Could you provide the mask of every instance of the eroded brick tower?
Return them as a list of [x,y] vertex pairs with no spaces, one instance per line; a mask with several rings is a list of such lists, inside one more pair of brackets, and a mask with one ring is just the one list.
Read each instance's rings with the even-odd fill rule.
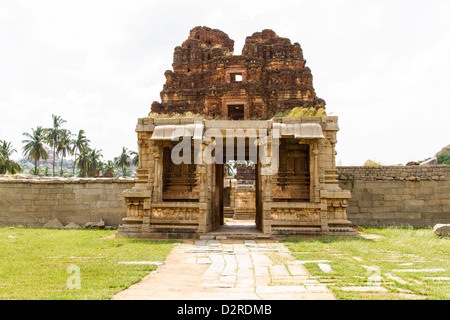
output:
[[165,71],[166,82],[161,93],[161,103],[153,101],[151,111],[157,113],[182,113],[189,112],[206,115],[214,118],[233,119],[269,119],[276,113],[298,107],[324,108],[325,104],[324,100],[317,97],[312,82],[312,75],[303,56],[302,49],[298,43],[291,44],[290,39],[279,37],[273,30],[264,30],[247,37],[241,55],[233,55],[234,43],[224,32],[206,27],[196,27],[190,31],[189,37],[182,45],[175,48],[173,66],[173,71]]

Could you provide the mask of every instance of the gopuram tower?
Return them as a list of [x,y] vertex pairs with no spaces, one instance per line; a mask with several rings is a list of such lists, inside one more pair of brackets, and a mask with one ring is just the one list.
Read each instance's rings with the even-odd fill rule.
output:
[[[335,163],[336,134],[338,130],[337,117],[325,115],[325,101],[317,97],[313,85],[311,70],[307,66],[300,45],[277,35],[273,30],[264,30],[247,37],[241,55],[233,55],[234,43],[224,32],[206,27],[195,27],[181,46],[175,48],[172,69],[165,72],[166,82],[161,93],[161,102],[153,102],[148,117],[138,119],[137,128],[139,151],[139,163],[135,187],[123,193],[128,210],[117,235],[122,237],[141,238],[187,238],[222,239],[227,237],[256,238],[286,237],[300,235],[356,235],[346,214],[350,192],[339,188]],[[253,210],[254,228],[251,232],[229,233],[225,230],[224,207],[224,166],[227,161],[250,160],[254,169],[254,196],[247,198],[241,195],[239,199]]]

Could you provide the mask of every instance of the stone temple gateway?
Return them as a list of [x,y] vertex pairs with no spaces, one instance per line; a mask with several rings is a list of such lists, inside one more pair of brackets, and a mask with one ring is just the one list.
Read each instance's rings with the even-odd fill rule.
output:
[[[247,203],[254,213],[256,235],[263,237],[279,237],[299,235],[355,235],[346,214],[350,192],[339,188],[335,157],[336,135],[338,131],[337,116],[277,116],[296,108],[325,109],[325,102],[316,96],[312,83],[312,76],[299,44],[278,36],[271,30],[264,30],[247,37],[241,55],[233,55],[234,42],[222,31],[205,27],[196,27],[190,31],[189,37],[182,45],[175,48],[173,70],[165,72],[166,82],[161,93],[161,102],[154,102],[148,117],[138,119],[136,130],[138,135],[139,161],[135,186],[123,193],[128,213],[118,231],[118,237],[143,238],[214,238],[224,224],[224,163],[230,160],[252,160],[254,164],[254,192],[252,197],[240,199],[241,203]],[[181,114],[194,116],[176,116]]]

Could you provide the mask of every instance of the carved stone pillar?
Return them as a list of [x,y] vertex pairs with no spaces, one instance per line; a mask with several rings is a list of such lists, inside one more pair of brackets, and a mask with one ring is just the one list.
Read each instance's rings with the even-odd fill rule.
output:
[[312,157],[312,162],[313,170],[311,170],[311,172],[312,176],[310,180],[312,183],[311,189],[312,191],[312,201],[315,202],[320,202],[320,191],[319,170],[319,155],[318,144],[316,141],[314,144],[313,142],[311,149],[313,150],[311,151]]
[[327,201],[326,199],[322,199],[321,202],[320,220],[321,226],[321,231],[322,235],[329,235],[329,231],[328,218],[328,214]]
[[153,196],[154,202],[158,202],[156,203],[162,202],[163,185],[163,181],[162,150],[162,146],[158,145],[156,147],[155,145],[154,158],[154,173],[153,192]]
[[198,233],[204,233],[208,231],[208,219],[207,215],[208,203],[208,184],[205,164],[197,164],[196,172],[198,177],[199,187],[199,222]]
[[332,159],[332,168],[334,169],[336,168],[335,159],[336,153],[335,148],[337,141],[335,137],[334,136],[330,138],[331,151]]

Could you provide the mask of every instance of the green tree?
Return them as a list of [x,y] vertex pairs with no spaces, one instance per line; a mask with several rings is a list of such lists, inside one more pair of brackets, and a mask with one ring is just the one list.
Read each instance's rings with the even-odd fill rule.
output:
[[131,161],[131,165],[136,166],[134,167],[138,167],[139,161],[139,153],[135,151],[131,151],[131,150],[129,151],[130,157],[132,157]]
[[11,159],[12,154],[18,151],[12,148],[11,143],[3,140],[0,140],[0,174],[10,173],[11,174],[15,174],[22,171],[21,167],[18,163]]
[[35,129],[32,128],[32,134],[25,132],[24,131],[23,135],[28,138],[22,141],[25,145],[23,148],[23,153],[26,158],[34,160],[35,164],[34,169],[34,174],[37,175],[38,173],[38,167],[37,163],[41,160],[45,160],[49,157],[44,147],[44,143],[46,139],[46,130],[40,126]]
[[248,160],[231,160],[224,164],[225,169],[227,174],[227,176],[233,176],[236,172],[237,168],[241,166],[252,166],[254,163],[252,161]]
[[101,166],[101,156],[102,158],[101,150],[91,149],[87,147],[81,151],[79,156],[76,161],[76,165],[80,172],[80,177],[94,177],[97,170],[100,170]]
[[59,116],[52,114],[53,123],[53,127],[51,128],[46,129],[47,134],[46,136],[46,140],[48,144],[52,147],[53,151],[53,176],[55,176],[55,168],[56,154],[56,150],[58,146],[58,142],[60,134],[60,129],[61,127],[66,121]]
[[102,175],[105,176],[110,177],[114,177],[115,175],[115,165],[113,161],[109,160],[105,163],[103,163],[102,170]]
[[74,157],[73,176],[75,176],[75,170],[76,166],[75,164],[77,161],[77,152],[83,152],[84,149],[88,148],[88,147],[90,140],[87,139],[85,135],[85,131],[81,129],[78,133],[77,138],[72,141],[72,145],[73,149]]
[[90,177],[94,177],[96,174],[97,169],[100,170],[101,166],[101,160],[102,156],[101,151],[103,150],[99,150],[93,149],[94,150],[90,150],[89,157],[89,168],[88,173]]
[[131,166],[131,161],[130,156],[128,152],[127,148],[123,147],[122,153],[121,153],[119,157],[115,157],[114,160],[114,162],[117,168],[121,168],[122,170],[122,176],[125,177],[126,170],[125,172],[125,170]]
[[77,167],[79,171],[79,175],[82,177],[87,177],[89,173],[89,157],[90,149],[87,147],[81,150],[79,155],[75,161],[74,166],[76,166]]
[[224,165],[227,175],[228,176],[233,176],[235,171],[236,165],[236,161],[228,161],[230,162],[226,162]]
[[60,176],[64,175],[63,174],[63,162],[65,157],[70,153],[72,153],[72,147],[71,149],[72,143],[72,138],[71,140],[72,135],[70,131],[70,130],[65,129],[61,129],[59,133],[59,137],[58,141],[57,152],[61,157],[60,172]]
[[438,163],[440,165],[450,165],[450,155],[449,155],[444,151],[443,151],[437,155]]

